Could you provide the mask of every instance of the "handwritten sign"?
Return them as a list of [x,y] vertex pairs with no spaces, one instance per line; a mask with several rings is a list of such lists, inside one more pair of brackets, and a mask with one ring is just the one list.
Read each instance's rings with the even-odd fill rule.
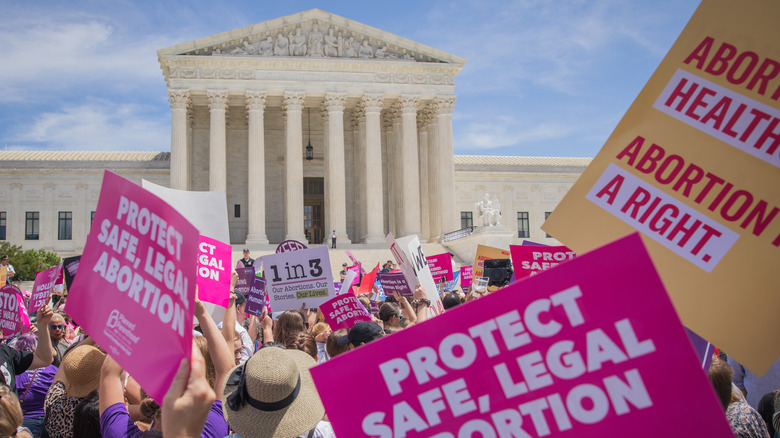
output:
[[324,246],[285,252],[265,256],[263,257],[267,283],[266,292],[275,313],[291,309],[299,309],[304,303],[307,308],[315,308],[322,304],[335,295],[329,257],[328,248]]
[[510,250],[515,278],[520,279],[528,276],[535,275],[543,271],[554,267],[566,261],[574,258],[576,254],[568,248],[564,246],[530,246],[510,245]]
[[[732,437],[728,423],[649,257],[637,234],[604,246],[555,269],[513,284],[467,305],[458,306],[437,317],[361,347],[311,369],[311,373],[337,436],[471,437],[586,436],[683,436]],[[356,375],[377,384],[344,386],[343,381]]]
[[433,279],[421,245],[416,235],[412,235],[396,239],[407,259],[409,261],[419,284],[425,289],[426,294],[426,298],[430,300],[430,306],[427,313],[431,317],[442,314],[444,309],[438,294],[436,284]]
[[384,294],[391,295],[395,292],[397,292],[404,296],[413,296],[413,291],[409,286],[402,272],[388,272],[386,273],[378,272],[377,277],[382,287]]
[[354,295],[348,294],[336,297],[324,303],[320,307],[325,317],[326,321],[333,330],[337,330],[343,328],[348,329],[358,322],[365,321],[370,321],[371,317],[363,306]]
[[266,286],[266,281],[263,277],[252,276],[250,287],[246,296],[247,300],[246,308],[246,312],[261,317],[266,308],[266,296],[265,292]]
[[52,291],[60,275],[61,265],[57,265],[49,269],[42,271],[36,273],[33,289],[30,299],[30,309],[35,311],[48,302]]
[[3,337],[10,337],[17,333],[21,329],[20,310],[21,292],[17,286],[11,284],[0,287],[0,325]]
[[438,283],[443,276],[447,281],[451,281],[454,279],[453,274],[452,260],[449,253],[435,255],[426,257],[431,274],[435,282]]
[[161,402],[183,358],[189,358],[192,344],[192,325],[198,254],[199,232],[183,216],[159,198],[137,185],[109,171],[105,171],[92,231],[88,237],[67,304],[68,313],[126,370],[131,374],[156,401]]

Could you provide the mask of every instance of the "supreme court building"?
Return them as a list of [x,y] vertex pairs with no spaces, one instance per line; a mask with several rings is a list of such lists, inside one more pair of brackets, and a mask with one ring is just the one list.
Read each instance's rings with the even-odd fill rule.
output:
[[582,158],[489,157],[453,156],[452,114],[456,107],[454,80],[467,60],[318,9],[314,9],[158,50],[158,57],[167,86],[172,117],[170,153],[0,152],[0,179],[10,190],[0,191],[0,240],[67,253],[81,250],[99,194],[102,169],[108,168],[138,182],[143,178],[178,189],[226,191],[231,244],[256,247],[291,239],[320,244],[335,230],[340,243],[382,243],[388,231],[397,236],[419,234],[421,241],[438,242],[445,233],[478,224],[474,205],[489,193],[501,207],[502,223],[515,233],[515,239],[530,238],[542,242],[551,239],[538,228],[590,161]]

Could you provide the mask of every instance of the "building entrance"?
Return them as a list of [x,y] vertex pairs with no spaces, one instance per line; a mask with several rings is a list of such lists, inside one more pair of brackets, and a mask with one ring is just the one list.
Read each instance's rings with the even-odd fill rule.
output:
[[304,231],[309,244],[319,244],[323,242],[327,230],[323,230],[324,222],[324,178],[318,177],[312,177],[310,178],[304,178]]

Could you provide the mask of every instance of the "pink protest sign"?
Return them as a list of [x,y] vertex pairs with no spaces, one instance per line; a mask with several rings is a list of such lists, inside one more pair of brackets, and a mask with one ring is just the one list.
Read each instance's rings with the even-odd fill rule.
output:
[[229,303],[231,274],[232,270],[231,256],[232,246],[206,236],[199,235],[197,262],[197,276],[198,296],[201,301],[208,302],[227,308]]
[[426,257],[427,263],[434,281],[438,283],[443,276],[448,281],[452,281],[454,278],[451,257],[449,253],[440,254]]
[[262,315],[266,308],[266,296],[265,292],[266,284],[266,280],[261,277],[252,276],[249,290],[246,296],[247,300],[245,311],[250,314],[258,316],[262,316]]
[[342,328],[349,329],[355,324],[362,321],[370,321],[371,317],[366,310],[354,295],[346,294],[334,298],[324,303],[320,307],[328,324],[334,331]]
[[239,268],[235,269],[238,276],[238,279],[234,289],[235,291],[240,292],[246,297],[249,293],[252,286],[253,279],[255,278],[255,267],[249,267],[245,268]]
[[30,301],[30,309],[34,309],[35,311],[48,302],[52,291],[61,273],[61,265],[57,265],[49,269],[42,271],[36,273],[35,280]]
[[21,290],[16,286],[11,284],[0,287],[0,326],[4,338],[12,336],[19,332],[21,326],[19,301],[21,301]]
[[20,327],[22,333],[29,333],[31,326],[31,322],[28,315],[28,310],[25,306],[23,299],[18,302],[19,307]]
[[199,232],[183,216],[159,198],[137,185],[109,171],[105,171],[92,231],[89,235],[80,261],[78,274],[74,280],[67,304],[68,313],[159,403],[165,394],[183,358],[190,358],[192,343],[192,326]]
[[378,273],[377,277],[382,287],[383,291],[386,296],[392,296],[394,292],[398,292],[404,296],[413,296],[413,291],[409,286],[403,273],[397,270],[396,272]]
[[364,274],[366,273],[365,269],[362,268],[362,265],[354,256],[349,250],[345,250],[345,253],[353,263],[353,267],[355,265],[359,266],[360,272],[360,273]]
[[[478,437],[514,436],[599,437],[623,436],[642,437],[685,436],[733,437],[723,412],[638,234],[633,234],[586,254],[550,272],[531,277],[465,305],[455,307],[437,317],[371,343],[310,369],[337,436]],[[343,385],[344,380],[357,375],[375,385]]]
[[537,274],[576,257],[576,253],[564,246],[530,246],[510,245],[510,250],[515,278],[518,279]]
[[461,266],[461,278],[460,282],[461,286],[464,290],[470,286],[471,286],[473,275],[473,266],[469,265],[470,266]]

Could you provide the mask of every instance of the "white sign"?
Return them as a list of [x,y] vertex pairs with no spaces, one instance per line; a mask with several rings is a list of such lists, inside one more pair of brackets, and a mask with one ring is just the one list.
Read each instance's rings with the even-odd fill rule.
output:
[[267,255],[263,259],[267,283],[266,288],[266,293],[270,300],[271,307],[275,313],[291,309],[300,309],[304,303],[306,308],[318,307],[335,296],[335,292],[330,264],[328,249],[325,245],[313,248]]
[[438,290],[434,281],[417,235],[413,235],[396,239],[398,245],[403,252],[417,279],[417,283],[424,288],[431,303],[430,307],[428,308],[429,318],[443,313],[444,309],[438,294]]

